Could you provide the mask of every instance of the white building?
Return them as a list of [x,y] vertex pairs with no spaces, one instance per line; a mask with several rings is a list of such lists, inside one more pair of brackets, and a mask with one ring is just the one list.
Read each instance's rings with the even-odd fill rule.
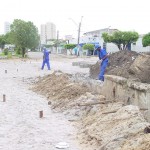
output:
[[119,50],[117,46],[115,44],[111,43],[107,43],[107,46],[102,37],[103,32],[104,34],[105,32],[110,34],[116,31],[119,31],[117,29],[103,28],[105,29],[96,30],[84,33],[85,36],[88,36],[90,42],[99,42],[99,43],[101,47],[105,47],[107,50],[107,52],[115,52]]
[[[84,36],[80,37],[80,42],[78,43],[100,43],[98,44],[102,47],[106,47],[108,53],[109,52],[115,52],[119,50],[117,46],[115,44],[111,43],[107,43],[107,46],[102,37],[102,35],[104,32],[111,33],[112,33],[119,30],[115,29],[111,29],[107,28],[104,29],[96,30],[84,33]],[[77,44],[77,39],[73,39],[68,41],[71,43],[76,44]]]
[[143,47],[142,43],[142,39],[144,35],[140,35],[138,40],[135,42],[137,43],[131,44],[131,50],[138,52],[150,52],[150,46],[144,47]]
[[50,22],[45,23],[47,24],[42,24],[41,27],[41,35],[40,33],[41,44],[46,44],[47,42],[48,41],[54,39],[56,39],[56,28],[55,24],[54,24]]
[[[118,47],[114,44],[112,43],[108,43],[106,44],[103,39],[102,36],[103,33],[106,32],[110,34],[116,31],[119,31],[116,29],[112,29],[106,28],[104,29],[96,30],[84,33],[84,36],[82,37],[80,37],[80,42],[78,43],[96,43],[98,42],[101,47],[106,47],[107,52],[112,52],[110,53],[114,52],[119,51]],[[131,49],[132,51],[141,52],[150,52],[150,46],[144,47],[143,48],[142,41],[143,35],[140,35],[139,38],[136,43],[132,44],[131,45]],[[77,39],[71,39],[73,40],[69,40],[69,43],[77,44]]]
[[9,31],[10,33],[10,23],[9,22],[5,22],[4,25],[4,34],[8,33]]

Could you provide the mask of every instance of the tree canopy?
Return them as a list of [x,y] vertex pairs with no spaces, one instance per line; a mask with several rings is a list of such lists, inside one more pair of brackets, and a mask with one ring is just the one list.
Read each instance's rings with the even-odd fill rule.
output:
[[9,33],[8,33],[4,35],[0,35],[0,47],[3,49],[6,43],[7,44],[11,44],[10,41],[9,37]]
[[129,32],[125,31],[123,32],[121,31],[117,31],[115,32],[111,35],[110,35],[107,33],[103,33],[102,36],[104,40],[104,42],[108,43],[112,43],[111,42],[118,46],[119,50],[124,50],[128,49],[127,46],[132,43],[136,42],[138,40],[139,36],[137,32],[127,31]]
[[92,44],[85,44],[84,46],[83,44],[83,49],[86,50],[87,49],[88,50],[92,50],[93,52],[94,48],[94,45]]
[[72,55],[72,49],[76,47],[76,44],[66,44],[64,45],[65,49],[68,49],[69,50],[71,55]]
[[142,40],[142,43],[144,47],[149,46],[150,46],[150,33],[149,33],[145,35],[144,36]]
[[5,36],[4,35],[0,35],[0,46],[3,50],[5,44],[6,44]]
[[39,39],[38,30],[36,26],[31,22],[30,21],[26,22],[22,20],[19,19],[15,19],[13,23],[10,28],[11,28],[10,35],[11,43],[15,44],[16,46],[21,48],[22,52],[22,56],[24,57],[25,51],[27,48],[32,49],[36,48],[39,44]]
[[76,44],[66,44],[63,46],[67,49],[72,49],[76,47]]

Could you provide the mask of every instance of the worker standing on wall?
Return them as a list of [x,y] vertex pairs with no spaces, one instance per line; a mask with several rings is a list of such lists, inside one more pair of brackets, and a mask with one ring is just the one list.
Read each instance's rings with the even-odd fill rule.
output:
[[101,47],[100,45],[97,49],[100,62],[101,62],[100,67],[100,72],[98,78],[99,76],[99,80],[103,82],[104,80],[104,76],[106,69],[108,65],[108,55],[105,49],[101,49]]

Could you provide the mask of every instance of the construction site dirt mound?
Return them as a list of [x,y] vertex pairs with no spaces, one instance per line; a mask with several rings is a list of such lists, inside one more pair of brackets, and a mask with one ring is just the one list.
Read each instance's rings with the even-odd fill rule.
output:
[[143,55],[139,55],[132,64],[129,68],[128,73],[129,71],[130,75],[134,76],[136,78],[141,79],[139,80],[146,83],[150,83],[150,55],[146,55],[142,54]]
[[[74,100],[78,99],[81,95],[85,94],[85,93],[90,91],[88,87],[85,85],[73,82],[71,82],[69,75],[70,74],[65,74],[61,72],[55,72],[51,74],[44,77],[36,83],[32,90],[46,96],[50,101],[52,104],[52,106],[53,108],[66,109],[69,107],[73,107],[72,104],[74,102]],[[75,103],[73,104],[74,106],[75,104]]]
[[124,150],[129,149],[136,150],[140,148],[144,150],[145,149],[150,149],[150,144],[149,142],[150,138],[150,134],[144,132],[145,128],[149,127],[150,123],[147,123],[137,106],[130,105],[126,106],[121,102],[107,101],[105,97],[96,93],[92,93],[92,89],[89,89],[86,84],[82,84],[78,82],[73,82],[71,75],[65,74],[61,72],[55,72],[47,76],[43,77],[40,80],[34,84],[32,90],[46,96],[48,98],[49,102],[48,102],[52,109],[58,112],[59,110],[65,114],[69,121],[73,121],[73,123],[78,129],[77,137],[82,146],[84,150],[94,150],[92,149],[99,150],[120,150],[118,149]]
[[[90,115],[82,119],[82,125],[79,131],[78,138],[83,145],[86,145],[86,147],[91,147],[91,145],[93,146],[90,150],[96,149],[97,150],[128,150],[126,149],[135,150],[141,150],[150,149],[150,144],[149,142],[150,138],[150,134],[145,134],[144,131],[145,127],[149,126],[149,123],[146,122],[143,117],[138,108],[138,107],[130,105],[128,106],[121,107],[120,109],[116,110],[116,106],[118,107],[116,104],[112,107],[111,105],[102,110],[97,111],[94,115]],[[111,110],[115,110],[116,111],[111,111]]]
[[[121,50],[123,51],[116,52],[112,54],[109,55],[109,62],[108,66],[106,70],[106,74],[110,75],[114,75],[121,76],[127,78],[135,78],[139,81],[143,82],[144,83],[150,83],[150,80],[147,73],[149,73],[148,71],[150,64],[149,62],[150,58],[149,60],[146,58],[150,56],[148,55],[142,54],[142,55],[142,58],[145,59],[144,64],[142,63],[142,59],[138,57],[140,57],[141,55],[141,54],[138,53],[133,51]],[[94,79],[98,78],[98,76],[100,68],[100,64],[97,62],[96,64],[91,66],[90,69],[90,77]],[[136,71],[132,71],[130,70],[136,70],[134,69],[133,68],[135,68],[137,62],[136,59],[138,58],[138,63],[142,69],[142,72],[137,74],[137,72]],[[134,63],[135,61],[135,65],[132,65]],[[144,65],[145,66],[141,67],[143,64]],[[132,69],[129,68],[132,66],[132,68]],[[145,67],[146,66],[148,67]],[[143,77],[140,77],[141,76]]]

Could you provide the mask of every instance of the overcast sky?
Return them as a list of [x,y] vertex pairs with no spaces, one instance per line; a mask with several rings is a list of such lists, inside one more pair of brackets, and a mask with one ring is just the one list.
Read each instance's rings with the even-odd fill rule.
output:
[[[58,29],[61,37],[65,35],[65,34],[70,35],[70,34],[76,36],[78,28],[75,24],[79,24],[82,15],[83,17],[81,25],[81,34],[89,31],[101,29],[110,27],[124,31],[136,31],[140,34],[142,34],[150,32],[150,9],[149,0],[1,0],[0,17],[0,33],[4,33],[4,22],[7,21],[12,23],[14,19],[21,19],[27,21],[32,21],[40,30],[40,25],[48,22],[52,22],[56,25],[57,31]],[[73,18],[71,19],[68,18]]]

